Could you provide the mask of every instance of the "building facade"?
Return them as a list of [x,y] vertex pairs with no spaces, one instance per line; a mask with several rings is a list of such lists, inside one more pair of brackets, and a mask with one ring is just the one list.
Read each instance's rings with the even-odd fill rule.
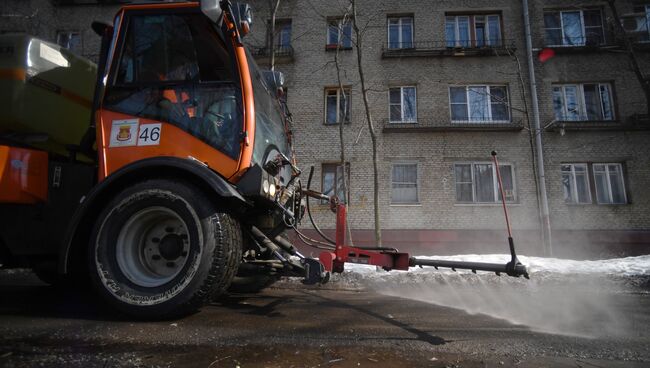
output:
[[[553,254],[572,257],[646,253],[650,248],[650,193],[645,189],[650,183],[650,126],[645,98],[607,1],[530,0],[529,11],[541,130],[535,130],[521,0],[409,1],[398,2],[358,0],[355,18],[362,38],[353,31],[350,20],[353,15],[346,1],[281,0],[273,37],[277,70],[284,71],[287,82],[287,102],[292,113],[295,148],[300,167],[315,166],[312,188],[330,193],[343,193],[339,123],[343,121],[343,143],[349,182],[349,224],[354,244],[372,244],[374,235],[372,147],[357,64],[357,46],[360,39],[369,108],[377,138],[380,215],[384,245],[429,254],[506,251],[505,223],[490,153],[497,150],[516,243],[524,254],[542,254],[539,177],[534,158],[535,135],[541,135]],[[0,32],[27,32],[74,49],[90,59],[97,59],[99,40],[89,28],[91,20],[110,21],[118,8],[117,2],[32,0],[28,1],[0,0]],[[650,2],[617,0],[616,6],[646,78],[650,71]],[[269,62],[266,27],[270,14],[267,1],[251,1],[256,22],[246,41],[262,67]],[[316,222],[329,232],[335,225],[328,205],[310,201]]]

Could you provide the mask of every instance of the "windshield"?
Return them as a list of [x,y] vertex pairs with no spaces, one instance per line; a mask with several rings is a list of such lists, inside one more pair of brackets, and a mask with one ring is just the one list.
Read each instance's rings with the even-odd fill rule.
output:
[[253,88],[255,104],[255,118],[256,118],[253,162],[263,165],[267,159],[266,154],[272,149],[279,151],[289,158],[291,157],[291,152],[287,137],[284,117],[280,109],[280,105],[274,91],[270,91],[260,70],[253,60],[253,58],[247,50],[247,57]]
[[240,134],[243,123],[243,113],[241,107],[241,91],[239,85],[234,83],[235,78],[231,66],[232,61],[223,43],[219,40],[208,22],[200,14],[154,14],[150,15],[132,15],[128,17],[128,27],[122,43],[120,58],[113,72],[112,83],[104,101],[104,107],[110,110],[170,123],[184,130],[235,159],[240,156]]

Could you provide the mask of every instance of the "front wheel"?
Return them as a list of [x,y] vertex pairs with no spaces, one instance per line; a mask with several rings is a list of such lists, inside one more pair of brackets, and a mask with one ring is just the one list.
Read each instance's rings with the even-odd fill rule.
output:
[[158,179],[136,184],[118,194],[107,206],[96,222],[91,239],[89,259],[92,280],[98,292],[114,306],[127,314],[139,317],[156,319],[183,315],[195,310],[216,295],[224,292],[231,283],[241,257],[242,237],[238,222],[226,213],[218,211],[212,203],[199,189],[188,183]]

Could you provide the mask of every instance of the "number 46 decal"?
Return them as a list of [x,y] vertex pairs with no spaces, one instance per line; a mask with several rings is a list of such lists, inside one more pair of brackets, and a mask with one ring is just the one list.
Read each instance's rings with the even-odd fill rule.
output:
[[155,124],[141,124],[139,129],[137,145],[140,146],[155,145],[159,145],[160,141],[161,133],[161,123]]

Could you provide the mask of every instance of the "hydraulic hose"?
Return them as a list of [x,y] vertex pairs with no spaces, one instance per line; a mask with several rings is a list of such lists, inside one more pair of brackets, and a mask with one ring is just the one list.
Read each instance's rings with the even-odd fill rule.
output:
[[[310,210],[309,200],[309,196],[306,196],[306,204],[308,216],[313,227],[320,236],[331,244],[336,245],[336,242],[330,238],[325,235],[316,224],[313,218],[312,214]],[[311,166],[307,184],[307,189],[309,192],[310,188],[314,170],[314,166]]]

